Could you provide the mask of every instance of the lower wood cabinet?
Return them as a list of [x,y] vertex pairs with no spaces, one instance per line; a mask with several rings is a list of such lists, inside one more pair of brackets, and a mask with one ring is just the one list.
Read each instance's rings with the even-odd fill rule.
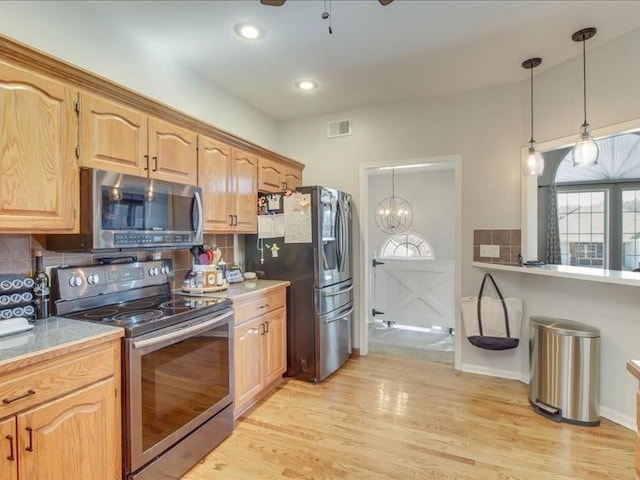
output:
[[121,479],[120,366],[120,342],[117,340],[49,361],[41,362],[0,376],[0,389],[2,400],[0,409],[0,448],[0,479],[5,480],[74,480],[96,478],[107,480]]
[[286,286],[264,293],[258,292],[239,301],[234,300],[235,320],[234,334],[235,386],[234,411],[236,418],[250,407],[265,394],[277,385],[286,369]]

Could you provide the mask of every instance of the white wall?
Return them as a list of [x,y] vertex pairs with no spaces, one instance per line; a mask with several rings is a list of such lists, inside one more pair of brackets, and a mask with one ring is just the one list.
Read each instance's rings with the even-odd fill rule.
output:
[[[405,199],[411,205],[413,213],[413,221],[408,231],[418,233],[430,243],[436,254],[436,258],[440,260],[455,260],[455,193],[454,170],[418,171],[409,169],[395,171],[395,195]],[[377,228],[375,220],[375,207],[383,198],[391,196],[392,175],[390,171],[386,174],[369,175],[369,236],[370,246],[369,259],[374,253],[379,254],[381,246],[392,236]]]
[[213,84],[177,65],[159,51],[155,51],[128,36],[125,32],[112,25],[90,20],[89,3],[74,1],[61,6],[59,2],[41,2],[31,1],[13,2],[3,1],[0,6],[0,34],[4,35],[123,85],[131,89],[191,115],[210,124],[267,148],[274,149],[276,142],[278,125],[276,121]]
[[[475,295],[483,272],[471,266],[473,229],[520,229],[520,150],[529,139],[529,82],[522,82],[458,95],[375,106],[287,122],[280,129],[279,147],[282,152],[305,163],[305,183],[330,184],[354,194],[356,216],[362,208],[358,196],[359,164],[394,163],[407,159],[452,154],[462,154],[462,229],[462,295]],[[603,337],[601,399],[604,414],[629,426],[634,424],[636,383],[625,370],[626,359],[640,358],[638,292],[630,287],[587,285],[571,280],[544,281],[528,278],[526,274],[495,274],[504,294],[521,296],[525,304],[525,315],[556,315],[581,321],[601,328]],[[640,61],[640,28],[617,40],[588,52],[589,119],[593,128],[640,117]],[[536,76],[536,140],[543,141],[578,132],[582,117],[581,56]],[[465,369],[525,379],[528,373],[527,341],[514,351],[484,352],[463,341],[462,362]],[[353,136],[333,139],[325,137],[327,120],[352,118]],[[355,229],[354,256],[359,259],[361,239],[357,225]],[[355,281],[361,276],[360,265],[355,265]],[[361,305],[359,287],[356,305]]]

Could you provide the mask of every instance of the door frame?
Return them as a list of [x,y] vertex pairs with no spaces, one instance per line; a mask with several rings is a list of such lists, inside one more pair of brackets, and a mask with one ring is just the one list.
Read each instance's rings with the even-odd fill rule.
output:
[[460,370],[462,363],[462,348],[460,303],[462,288],[462,155],[456,155],[441,156],[391,161],[372,164],[360,164],[359,171],[359,196],[361,203],[359,229],[363,241],[359,260],[364,282],[360,282],[360,296],[363,306],[359,320],[360,355],[367,355],[369,346],[368,323],[372,306],[369,296],[372,286],[372,268],[369,264],[370,243],[368,229],[370,214],[368,188],[369,177],[375,169],[382,167],[395,167],[425,164],[452,163],[454,171],[455,207],[455,230],[454,234],[455,252],[455,291],[454,295],[455,309],[454,366],[456,370]]

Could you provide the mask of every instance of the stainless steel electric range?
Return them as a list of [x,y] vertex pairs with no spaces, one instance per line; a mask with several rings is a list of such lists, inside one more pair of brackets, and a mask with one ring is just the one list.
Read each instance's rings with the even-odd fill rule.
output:
[[177,479],[232,432],[233,428],[233,313],[230,300],[171,294],[171,284],[174,274],[171,260],[153,261],[77,267],[58,268],[53,276],[55,314],[68,318],[119,326],[125,329],[123,348],[123,451],[124,478],[138,480]]

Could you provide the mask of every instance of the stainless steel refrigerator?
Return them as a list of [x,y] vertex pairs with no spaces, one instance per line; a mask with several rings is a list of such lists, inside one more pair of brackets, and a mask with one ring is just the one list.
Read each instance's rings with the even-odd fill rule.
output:
[[[296,238],[292,244],[287,233],[282,237],[259,239],[257,235],[245,236],[245,249],[246,271],[256,271],[258,278],[290,280],[291,284],[287,296],[287,375],[315,382],[324,380],[346,362],[352,350],[353,298],[352,265],[352,231],[351,196],[335,189],[317,186],[297,188],[300,198],[311,201],[301,209],[300,215],[308,215],[310,234],[307,238]],[[281,202],[279,208],[272,208],[267,215],[287,214]],[[265,205],[274,206],[265,198]],[[278,195],[284,199],[284,193]],[[285,230],[288,224],[285,220]]]

